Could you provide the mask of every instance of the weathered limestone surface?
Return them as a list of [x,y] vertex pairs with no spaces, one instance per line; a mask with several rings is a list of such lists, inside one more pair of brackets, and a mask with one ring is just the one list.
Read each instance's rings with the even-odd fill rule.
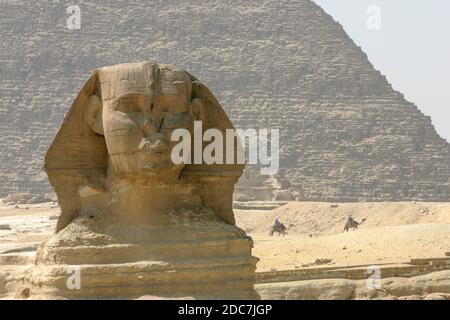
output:
[[[243,230],[235,226],[232,202],[234,185],[242,173],[244,165],[174,164],[171,159],[172,148],[177,142],[170,141],[173,130],[184,128],[193,133],[194,121],[202,121],[204,130],[215,128],[220,130],[233,129],[233,125],[211,92],[199,81],[188,73],[174,66],[144,61],[101,68],[93,73],[76,98],[45,157],[44,168],[58,196],[61,212],[54,236],[38,247],[35,266],[28,275],[32,297],[81,298],[135,298],[145,295],[173,298],[177,297],[253,299],[258,298],[254,286],[257,259],[251,255],[253,243]],[[80,288],[73,290],[68,284],[68,273],[78,267],[80,278]]]
[[283,187],[299,192],[300,199],[338,201],[379,200],[406,200],[449,201],[450,145],[438,136],[429,118],[421,113],[415,105],[405,100],[371,64],[365,55],[346,34],[340,25],[309,0],[244,0],[151,1],[133,0],[124,2],[104,1],[78,1],[82,12],[81,30],[66,29],[66,8],[72,2],[62,1],[4,2],[0,11],[0,28],[2,35],[0,96],[0,195],[20,190],[34,193],[51,189],[40,169],[42,159],[63,116],[89,71],[100,66],[144,59],[173,63],[193,72],[213,90],[237,127],[281,128],[281,170],[277,178]]
[[450,298],[450,260],[446,258],[419,258],[400,264],[384,265],[378,266],[380,270],[380,279],[375,278],[372,265],[370,270],[368,265],[314,268],[265,272],[258,273],[255,287],[262,299],[313,300],[317,299],[326,300],[371,299],[423,299],[428,300],[433,299],[445,300]]
[[256,285],[256,289],[263,300],[314,300],[318,299],[322,300],[377,299],[402,300],[446,300],[450,299],[450,271],[446,270],[413,277],[390,277],[381,279],[381,288],[377,289],[368,287],[367,280],[357,280],[333,278],[313,280],[283,282],[260,284]]

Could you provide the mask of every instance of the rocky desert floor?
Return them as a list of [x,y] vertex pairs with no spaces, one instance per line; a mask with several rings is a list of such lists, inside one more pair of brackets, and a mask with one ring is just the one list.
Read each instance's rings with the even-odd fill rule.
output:
[[[276,278],[276,273],[311,272],[318,270],[349,270],[353,268],[371,266],[403,266],[409,268],[407,264],[414,259],[446,259],[446,253],[450,251],[450,203],[399,202],[395,203],[344,203],[290,202],[273,210],[247,210],[235,209],[237,224],[247,232],[254,240],[254,255],[260,258],[257,272],[262,275],[269,274]],[[32,264],[37,245],[49,237],[53,232],[59,212],[59,208],[49,203],[30,205],[9,205],[0,201],[0,296],[7,298],[14,298],[14,292],[20,289],[15,281],[20,278],[20,273]],[[360,280],[338,279],[331,280],[324,276],[307,281],[292,281],[300,278],[277,281],[278,287],[271,284],[261,284],[262,298],[351,298],[355,287],[362,284]],[[440,298],[449,297],[450,289],[450,264],[437,272],[426,275],[428,279],[437,278],[439,290],[430,287],[426,290],[421,289],[422,278],[411,278],[417,287],[405,296],[422,298],[438,293]],[[288,227],[288,235],[269,237],[269,229],[276,217]],[[355,220],[359,221],[367,219],[356,231],[342,232],[347,212],[352,213]],[[411,287],[402,275],[400,279],[405,287]],[[315,292],[319,293],[306,295],[298,292]],[[420,273],[415,275],[427,274],[422,268]],[[306,285],[309,290],[299,290]],[[328,290],[337,287],[342,289]]]

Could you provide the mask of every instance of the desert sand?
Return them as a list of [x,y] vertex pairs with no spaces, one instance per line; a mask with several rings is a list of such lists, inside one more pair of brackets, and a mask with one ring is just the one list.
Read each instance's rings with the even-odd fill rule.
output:
[[[412,258],[423,258],[442,257],[446,251],[450,251],[450,203],[413,203],[409,202],[389,203],[357,203],[335,204],[315,202],[291,202],[286,205],[273,210],[235,210],[237,225],[245,230],[254,240],[254,255],[260,258],[257,271],[280,270],[292,269],[313,262],[317,259],[332,259],[336,265],[396,263],[406,261]],[[0,202],[0,225],[9,225],[12,230],[0,230],[0,252],[33,251],[39,243],[49,238],[53,232],[59,211],[58,207],[51,208],[50,204],[26,205],[19,205],[19,208]],[[351,212],[356,220],[367,219],[358,229],[343,234],[342,230],[347,212]],[[288,234],[284,236],[275,235],[269,238],[269,228],[277,216],[288,228]]]
[[[284,206],[270,211],[258,210],[235,210],[237,222],[255,241],[255,255],[261,259],[258,265],[258,271],[295,269],[314,262],[317,259],[330,259],[337,265],[379,264],[405,262],[412,258],[427,258],[442,257],[446,251],[450,251],[450,203],[383,202],[377,203],[347,203],[336,204],[312,202],[292,202]],[[288,235],[268,237],[269,228],[277,216],[288,228]],[[367,219],[357,230],[343,233],[343,228],[347,211],[351,212],[357,221]]]
[[[254,256],[260,258],[256,272],[292,270],[300,270],[317,267],[351,267],[371,265],[389,265],[405,263],[411,259],[426,258],[443,258],[450,249],[450,203],[401,202],[397,203],[342,203],[338,204],[314,202],[291,202],[274,210],[235,210],[237,225],[245,230],[254,240]],[[21,287],[14,285],[14,277],[21,278],[16,274],[26,269],[32,262],[37,245],[51,236],[55,227],[59,208],[47,204],[13,206],[0,202],[0,225],[8,225],[11,230],[0,230],[0,293],[5,297],[13,297],[11,292]],[[288,228],[288,235],[269,237],[269,228],[277,216]],[[368,219],[356,230],[343,233],[342,228],[348,211],[357,220]],[[345,280],[330,279],[330,284],[324,280],[316,280],[315,289]],[[332,294],[331,298],[345,298],[346,291],[343,285],[337,296]],[[317,266],[313,263],[318,259],[327,259],[326,265]],[[296,290],[308,282],[289,282],[288,285],[295,285]],[[288,290],[285,284],[282,290]]]

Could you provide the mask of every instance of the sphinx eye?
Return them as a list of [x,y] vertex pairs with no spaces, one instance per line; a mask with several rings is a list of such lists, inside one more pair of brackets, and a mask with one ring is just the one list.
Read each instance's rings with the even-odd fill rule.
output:
[[141,108],[137,104],[127,102],[129,103],[119,103],[116,109],[119,111],[126,113],[137,113],[141,112]]
[[153,109],[153,102],[145,96],[140,96],[130,95],[128,96],[120,97],[118,100],[116,109],[119,111],[126,113],[141,113]]
[[122,112],[127,113],[131,113],[138,112],[140,108],[139,107],[135,99],[128,97],[121,97],[123,98],[119,98],[115,107],[116,110]]

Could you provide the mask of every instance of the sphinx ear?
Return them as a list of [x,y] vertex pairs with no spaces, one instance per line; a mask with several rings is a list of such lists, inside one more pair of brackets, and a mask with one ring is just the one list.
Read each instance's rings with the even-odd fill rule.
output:
[[90,128],[96,133],[100,135],[104,135],[103,123],[102,116],[102,107],[103,109],[102,103],[100,99],[97,95],[92,95],[87,99],[85,108],[86,114],[86,121]]

